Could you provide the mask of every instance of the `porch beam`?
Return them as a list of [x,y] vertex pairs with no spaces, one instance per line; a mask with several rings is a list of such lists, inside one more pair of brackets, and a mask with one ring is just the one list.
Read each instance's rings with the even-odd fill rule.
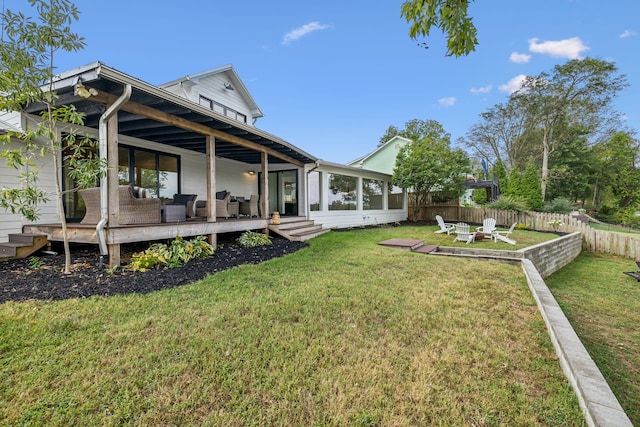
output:
[[[120,109],[131,113],[145,117],[187,130],[214,137],[233,143],[237,145],[273,156],[300,167],[302,167],[303,163],[291,157],[274,150],[240,137],[229,134],[195,122],[190,121],[175,115],[166,113],[157,109],[140,104],[133,101],[127,101]],[[95,102],[107,104],[114,102],[119,97],[99,90],[97,90],[97,94],[89,98]]]
[[269,168],[268,167],[268,157],[266,153],[262,153],[261,164],[261,179],[260,186],[261,184],[262,204],[261,208],[262,212],[262,218],[269,218],[269,214],[268,209],[269,208],[268,179]]
[[[107,160],[108,164],[106,182],[107,182],[108,204],[108,227],[119,227],[119,199],[118,156],[118,114],[117,112],[107,121]],[[119,266],[121,261],[120,244],[109,244],[107,249],[109,257],[109,267]]]

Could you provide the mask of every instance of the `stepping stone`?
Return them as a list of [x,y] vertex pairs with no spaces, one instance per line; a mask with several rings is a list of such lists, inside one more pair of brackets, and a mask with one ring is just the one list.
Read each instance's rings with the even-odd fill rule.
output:
[[388,240],[377,243],[380,245],[391,247],[404,250],[412,250],[422,245],[423,241],[422,240],[408,239],[393,238]]
[[439,246],[435,245],[422,245],[412,250],[413,252],[420,253],[428,254],[437,250]]

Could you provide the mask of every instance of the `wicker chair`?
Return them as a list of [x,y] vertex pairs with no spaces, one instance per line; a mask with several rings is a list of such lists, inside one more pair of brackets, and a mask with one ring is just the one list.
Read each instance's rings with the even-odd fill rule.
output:
[[[119,207],[118,216],[120,225],[139,224],[155,224],[161,222],[161,200],[157,198],[134,198],[131,187],[122,185],[118,187],[119,193]],[[80,195],[84,201],[86,209],[85,215],[80,224],[97,224],[101,218],[100,213],[100,187],[79,190]]]
[[252,217],[259,217],[258,199],[258,195],[251,195],[249,201],[241,202],[239,208],[240,214],[245,215]]
[[[226,192],[225,196],[221,199],[216,199],[216,211],[215,213],[216,217],[221,217],[228,218],[231,216],[237,216],[238,213],[239,203],[230,201],[231,196],[231,192]],[[207,201],[198,200],[196,203],[196,217],[207,217]]]

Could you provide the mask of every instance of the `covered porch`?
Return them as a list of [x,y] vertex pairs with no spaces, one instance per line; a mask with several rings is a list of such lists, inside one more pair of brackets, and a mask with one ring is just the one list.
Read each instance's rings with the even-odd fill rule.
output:
[[[217,234],[269,228],[271,212],[269,177],[272,171],[291,170],[303,180],[303,165],[315,162],[315,158],[284,141],[245,123],[238,121],[158,87],[146,83],[97,62],[63,74],[55,84],[59,104],[71,104],[86,114],[84,130],[99,139],[99,153],[109,164],[106,177],[100,180],[100,208],[101,216],[95,225],[68,222],[68,235],[71,242],[99,244],[102,256],[108,256],[110,266],[120,265],[120,244],[206,234],[215,247]],[[205,212],[200,219],[181,222],[142,224],[121,224],[119,186],[126,184],[141,184],[133,180],[133,171],[128,176],[123,173],[122,146],[136,149],[172,153],[178,160],[175,182],[163,196],[159,187],[154,197],[162,197],[165,203],[174,191],[179,194],[198,194],[198,200],[207,202]],[[260,194],[260,216],[225,218],[216,217],[216,198],[217,190],[229,190],[235,194],[234,186],[247,191],[242,195]],[[44,233],[53,241],[62,240],[62,226],[49,222],[41,224],[28,224],[23,227],[23,233]],[[26,107],[24,111],[32,121],[42,111],[43,105],[33,104]],[[296,215],[305,215],[304,204],[299,200]],[[220,162],[224,163],[224,171],[217,171]],[[244,184],[235,184],[244,178]],[[158,181],[161,174],[156,170]]]

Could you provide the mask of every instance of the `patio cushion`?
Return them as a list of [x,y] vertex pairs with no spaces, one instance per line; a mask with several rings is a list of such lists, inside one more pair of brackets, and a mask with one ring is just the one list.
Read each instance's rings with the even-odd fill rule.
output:
[[186,209],[186,217],[190,218],[195,216],[195,208],[194,204],[196,200],[197,196],[196,194],[173,194],[173,204],[180,204],[185,205]]
[[221,191],[216,192],[216,198],[217,200],[221,200],[225,199],[226,195],[227,195],[227,191],[225,190]]

